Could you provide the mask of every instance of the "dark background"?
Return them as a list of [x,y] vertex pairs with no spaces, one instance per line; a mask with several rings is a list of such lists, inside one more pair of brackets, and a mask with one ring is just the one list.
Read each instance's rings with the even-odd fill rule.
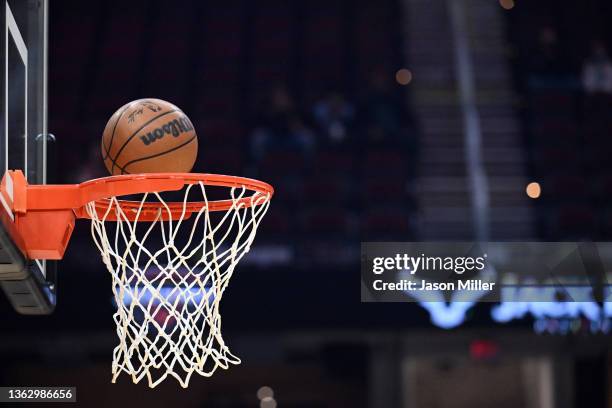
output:
[[[610,407],[609,368],[610,337],[582,317],[572,319],[577,328],[562,334],[536,334],[530,315],[504,325],[492,321],[488,304],[469,309],[464,325],[448,331],[433,326],[428,312],[417,304],[362,304],[359,300],[359,244],[363,241],[403,241],[433,239],[424,232],[418,195],[424,179],[418,164],[429,134],[418,100],[419,71],[410,49],[454,47],[447,20],[431,28],[430,44],[410,35],[409,24],[421,16],[410,14],[410,4],[394,0],[256,1],[53,1],[50,3],[49,128],[56,136],[55,179],[60,183],[73,183],[107,175],[100,158],[100,135],[110,115],[128,101],[145,97],[163,98],[179,106],[192,119],[199,137],[199,156],[194,171],[256,177],[273,185],[277,191],[254,244],[259,258],[238,267],[222,304],[223,329],[227,342],[244,363],[209,379],[194,378],[187,392],[170,380],[154,391],[121,377],[118,385],[110,385],[110,365],[115,339],[109,277],[89,236],[88,222],[79,223],[59,269],[58,306],[53,316],[31,317],[15,315],[6,304],[1,304],[0,383],[6,385],[77,385],[82,406],[154,406],[257,407],[256,390],[263,385],[274,387],[280,407],[401,407],[411,379],[404,374],[403,360],[422,357],[419,387],[430,395],[449,394],[442,405],[421,398],[416,406],[526,406],[527,389],[540,387],[513,364],[522,359],[544,359],[553,365],[555,406]],[[518,240],[610,240],[612,91],[605,88],[606,65],[612,71],[610,58],[612,5],[605,1],[518,1],[510,11],[494,3],[501,22],[493,36],[501,36],[504,68],[510,70],[511,112],[517,119],[524,180],[540,182],[543,196],[526,204],[534,214],[532,234],[508,236],[493,227],[492,236]],[[449,13],[443,0],[425,1],[424,21]],[[455,88],[453,74],[436,84],[440,101]],[[475,240],[473,229],[460,230],[453,235],[433,238]],[[400,68],[410,69],[414,78],[405,86],[395,77]],[[475,70],[493,71],[498,68],[476,58]],[[528,384],[511,395],[506,382]],[[590,63],[598,69],[592,82],[585,73]],[[446,107],[437,111],[441,121],[447,117]],[[285,261],[273,262],[275,253],[283,254]],[[558,324],[564,319],[549,319],[545,324]]]

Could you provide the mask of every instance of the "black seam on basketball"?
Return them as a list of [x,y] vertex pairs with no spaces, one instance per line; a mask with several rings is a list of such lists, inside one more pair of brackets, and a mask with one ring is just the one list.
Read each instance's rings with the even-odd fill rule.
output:
[[122,116],[129,107],[130,103],[119,115],[113,126],[113,132],[112,130],[109,146],[107,147],[104,142],[104,137],[102,140],[103,147],[105,148],[105,155],[103,158],[103,160],[109,157],[110,155],[110,149],[111,149],[115,134],[117,126]]
[[187,145],[193,141],[197,138],[197,135],[195,135],[187,141],[183,143],[168,150],[154,154],[155,155],[148,156],[133,160],[127,163],[122,167],[119,168],[123,171],[127,173],[126,168],[133,163],[146,160],[161,156],[172,152],[181,148]]
[[[103,158],[103,160],[110,156],[110,149],[111,149],[115,134],[117,126],[122,117],[122,116],[132,104],[133,103],[128,103],[118,116],[118,117],[114,124],[113,129],[111,136],[110,141],[108,148],[107,149],[104,143],[104,137],[102,140],[103,147],[105,148],[106,154]],[[111,157],[111,161],[115,162],[113,161]]]
[[113,161],[113,165],[111,168],[111,174],[113,174],[114,168],[116,166],[120,168],[116,163],[120,155],[123,150],[132,139],[144,128],[159,118],[166,115],[180,110],[178,109],[174,109],[165,112],[151,119],[145,123],[130,136],[124,143],[119,150],[117,154],[114,159],[110,159]]

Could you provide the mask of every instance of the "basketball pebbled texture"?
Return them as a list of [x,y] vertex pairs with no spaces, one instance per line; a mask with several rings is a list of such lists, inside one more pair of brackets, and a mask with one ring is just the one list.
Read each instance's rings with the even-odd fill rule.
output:
[[197,158],[198,142],[193,125],[187,116],[177,107],[171,103],[158,99],[148,98],[133,101],[123,106],[112,115],[104,130],[101,147],[102,158],[107,169],[112,175],[122,174],[164,172],[190,172]]

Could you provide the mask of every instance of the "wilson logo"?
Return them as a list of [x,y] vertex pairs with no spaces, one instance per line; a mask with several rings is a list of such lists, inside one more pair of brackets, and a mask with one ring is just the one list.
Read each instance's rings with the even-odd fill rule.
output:
[[146,145],[149,145],[157,140],[162,138],[167,135],[172,135],[173,137],[177,137],[181,134],[185,132],[191,131],[194,129],[193,126],[187,117],[184,116],[177,119],[170,121],[162,126],[155,129],[149,132],[145,135],[140,136],[141,141]]

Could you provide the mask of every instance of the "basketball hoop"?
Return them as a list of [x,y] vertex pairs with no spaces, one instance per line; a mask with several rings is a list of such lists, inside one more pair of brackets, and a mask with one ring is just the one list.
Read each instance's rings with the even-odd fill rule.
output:
[[[29,185],[20,171],[9,171],[2,180],[0,200],[14,215],[11,232],[22,252],[31,258],[58,259],[62,257],[76,218],[90,218],[93,239],[112,278],[113,293],[117,308],[114,318],[119,342],[113,353],[112,376],[113,383],[122,372],[130,375],[135,384],[145,378],[152,389],[169,376],[174,377],[186,388],[193,373],[208,377],[218,368],[226,368],[241,361],[230,352],[221,335],[220,301],[238,262],[249,250],[259,225],[268,208],[274,191],[270,185],[256,180],[223,175],[180,173],[124,175],[91,180],[77,185]],[[224,189],[226,198],[215,200],[209,198],[211,189]],[[165,195],[178,195],[181,199],[173,201]],[[119,198],[130,195],[130,200]]]

